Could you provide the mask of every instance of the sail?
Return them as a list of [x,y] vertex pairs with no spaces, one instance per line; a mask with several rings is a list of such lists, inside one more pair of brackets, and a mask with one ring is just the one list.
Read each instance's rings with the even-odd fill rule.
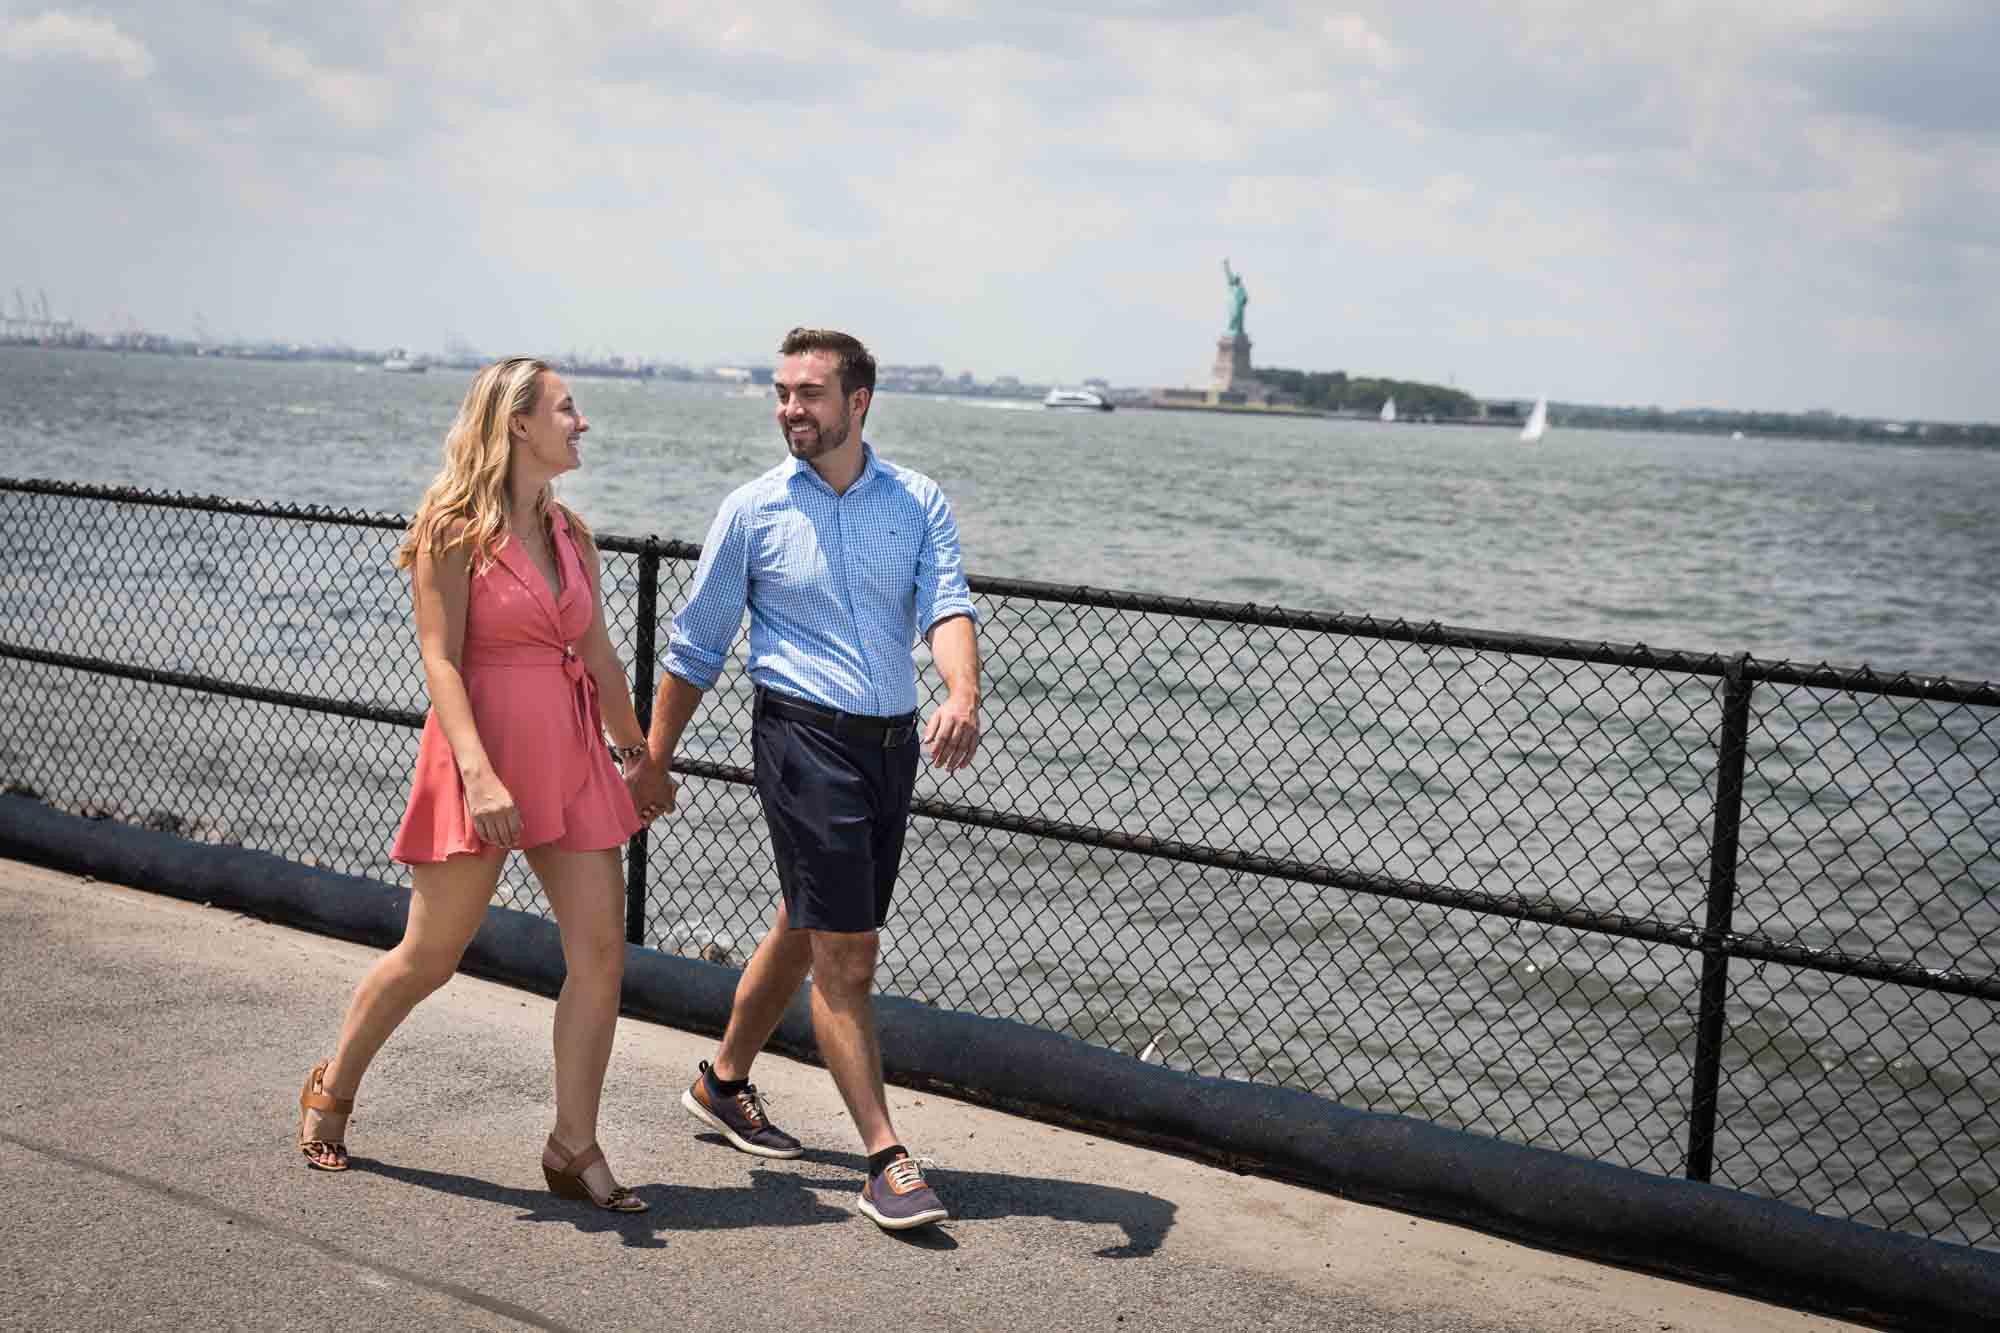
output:
[[1380,420],[1384,422],[1395,422],[1397,417],[1394,397],[1388,397],[1384,403],[1380,415]]
[[1538,399],[1519,437],[1522,442],[1536,442],[1542,438],[1546,430],[1547,407],[1546,397]]

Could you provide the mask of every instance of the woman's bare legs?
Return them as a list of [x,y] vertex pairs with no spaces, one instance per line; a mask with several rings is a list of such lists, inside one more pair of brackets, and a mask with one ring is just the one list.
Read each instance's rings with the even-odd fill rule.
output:
[[[595,1143],[601,1092],[614,1038],[620,1002],[625,946],[623,913],[624,887],[617,850],[571,852],[548,844],[525,853],[557,917],[567,971],[556,1007],[553,1036],[556,1091],[555,1139],[573,1155]],[[584,1170],[585,1184],[602,1200],[618,1183],[602,1162]],[[564,1163],[544,1149],[544,1163],[559,1169]]]
[[[401,942],[378,960],[357,987],[349,1007],[334,1058],[328,1066],[322,1087],[335,1097],[352,1098],[380,1048],[416,1005],[450,979],[480,924],[497,885],[503,858],[498,852],[483,855],[461,854],[441,863],[413,867],[410,912]],[[343,1139],[347,1116],[308,1111],[306,1137]]]

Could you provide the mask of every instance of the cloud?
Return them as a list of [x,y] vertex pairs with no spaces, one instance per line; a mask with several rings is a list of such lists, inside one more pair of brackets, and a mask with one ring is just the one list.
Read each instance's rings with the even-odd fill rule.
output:
[[1380,72],[1390,73],[1404,63],[1404,57],[1385,36],[1373,27],[1365,17],[1350,12],[1326,17],[1322,25],[1325,34],[1340,47],[1362,59]]
[[1869,23],[1850,22],[1811,33],[1787,62],[1795,78],[1811,89],[1814,102],[1827,110],[1919,133],[1989,137],[2000,123],[2000,78],[1994,66],[2000,55],[2000,11],[1985,2],[1962,5],[1917,5],[1906,11],[1885,13]]
[[391,123],[395,113],[394,87],[387,76],[322,65],[298,45],[277,39],[262,28],[246,25],[237,33],[238,46],[252,67],[282,89],[301,91],[342,129],[360,132],[378,131]]
[[[1477,0],[1409,7],[1384,0],[1130,0],[1100,5],[857,0],[835,15],[797,0],[740,0],[722,7],[601,0],[360,0],[349,6],[98,0],[85,19],[53,12],[0,22],[0,179],[8,196],[22,274],[90,309],[152,311],[168,331],[197,302],[217,328],[421,345],[421,330],[447,327],[493,346],[592,346],[697,361],[767,349],[774,331],[808,319],[855,325],[897,359],[1065,381],[1096,372],[1126,383],[1182,383],[1203,374],[1223,318],[1220,257],[1246,275],[1260,361],[1457,379],[1475,392],[2000,417],[1981,351],[2000,337],[2000,256],[1986,222],[2000,210],[2000,80],[1983,77],[2000,40],[1987,0],[1684,0],[1672,6],[1609,7],[1583,0]],[[150,219],[140,246],[118,244],[111,219]]]
[[19,62],[73,59],[107,66],[122,78],[133,80],[143,79],[153,71],[154,61],[146,47],[108,20],[50,10],[34,18],[0,24],[0,55]]

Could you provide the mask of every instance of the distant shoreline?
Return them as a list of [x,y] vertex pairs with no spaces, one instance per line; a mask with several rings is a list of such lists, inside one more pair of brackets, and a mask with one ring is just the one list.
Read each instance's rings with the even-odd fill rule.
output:
[[1295,407],[1261,407],[1243,404],[1215,404],[1166,402],[1151,400],[1119,401],[1118,409],[1151,412],[1176,412],[1269,418],[1334,420],[1339,421],[1375,422],[1385,426],[1442,425],[1519,429],[1521,422],[1507,418],[1433,417],[1410,417],[1381,423],[1375,413],[1360,411],[1349,412]]
[[[1551,431],[1593,430],[1790,440],[1988,448],[2000,446],[2000,423],[1900,420],[1756,411],[1732,412],[1696,409],[1685,413],[1549,403]],[[292,345],[205,347],[180,340],[152,339],[122,345],[98,339],[85,343],[0,340],[0,350],[112,353],[226,361],[345,364],[379,368],[385,353],[350,348]],[[1287,419],[1372,420],[1373,413],[1303,408],[1273,408],[1234,404],[1172,403],[1146,398],[1113,398],[1118,409]],[[676,365],[636,365],[577,362],[557,355],[544,358],[568,374],[643,381],[744,386],[741,379]],[[1002,392],[992,386],[961,389],[950,383],[922,387],[884,382],[882,391],[976,401],[1039,401],[1039,386],[1011,384]],[[1444,425],[1519,429],[1520,420],[1502,415],[1490,417],[1411,417],[1383,426]],[[487,362],[456,357],[422,362],[425,369],[474,371]]]

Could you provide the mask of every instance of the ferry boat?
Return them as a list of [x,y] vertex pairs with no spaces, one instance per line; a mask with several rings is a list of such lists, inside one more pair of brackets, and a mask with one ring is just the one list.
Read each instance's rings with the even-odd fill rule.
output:
[[390,349],[381,363],[381,368],[384,372],[395,373],[425,373],[428,367],[422,359],[412,356],[403,348],[398,347]]
[[1069,410],[1114,411],[1114,404],[1099,392],[1091,389],[1066,389],[1059,388],[1051,390],[1043,400],[1044,408]]

